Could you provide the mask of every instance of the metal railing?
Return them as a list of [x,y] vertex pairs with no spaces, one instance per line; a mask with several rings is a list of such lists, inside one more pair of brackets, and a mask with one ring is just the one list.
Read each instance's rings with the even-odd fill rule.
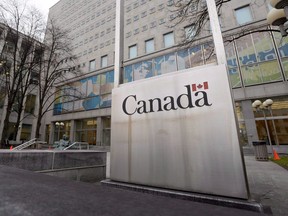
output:
[[[62,150],[67,150],[72,148],[76,148],[80,150],[84,149],[89,150],[89,143],[85,142],[75,142],[73,143],[67,147]],[[82,148],[82,144],[84,146],[86,146],[86,148]]]
[[32,139],[16,147],[10,150],[13,150],[11,151],[17,150],[21,150],[30,146],[36,143],[37,138],[33,138],[35,139]]

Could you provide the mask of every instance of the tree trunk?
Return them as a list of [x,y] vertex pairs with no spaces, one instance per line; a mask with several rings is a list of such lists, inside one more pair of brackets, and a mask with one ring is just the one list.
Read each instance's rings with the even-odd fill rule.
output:
[[36,139],[40,138],[40,132],[42,117],[43,117],[42,113],[43,109],[42,111],[42,107],[43,106],[39,105],[38,113],[37,117],[36,130],[35,134],[35,138],[38,138]]
[[1,148],[6,147],[8,146],[5,146],[6,142],[6,140],[10,139],[9,138],[8,136],[9,128],[9,118],[12,111],[13,102],[12,104],[11,102],[7,104],[7,110],[6,115],[4,120],[4,124],[2,133],[1,144]]

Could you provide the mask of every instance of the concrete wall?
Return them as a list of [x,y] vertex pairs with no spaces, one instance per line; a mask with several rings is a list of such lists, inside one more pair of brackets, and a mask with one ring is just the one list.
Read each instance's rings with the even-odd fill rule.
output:
[[23,151],[4,151],[4,150],[0,152],[0,164],[4,165],[32,171],[43,173],[50,175],[67,178],[73,180],[83,181],[90,182],[94,182],[99,181],[106,178],[106,152],[92,151],[39,151],[35,150]]

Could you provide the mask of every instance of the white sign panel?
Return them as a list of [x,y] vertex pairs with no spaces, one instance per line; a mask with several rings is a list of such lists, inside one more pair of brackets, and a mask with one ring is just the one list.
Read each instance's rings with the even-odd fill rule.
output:
[[192,69],[139,81],[133,82],[114,89],[112,95],[112,133],[111,156],[111,179],[117,181],[173,189],[242,198],[247,199],[247,190],[242,158],[238,141],[236,125],[225,65],[196,69]]

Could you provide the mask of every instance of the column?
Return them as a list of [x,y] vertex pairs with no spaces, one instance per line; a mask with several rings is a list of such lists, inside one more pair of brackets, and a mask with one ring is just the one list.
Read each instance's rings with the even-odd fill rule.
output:
[[102,146],[102,142],[103,130],[102,118],[101,117],[97,117],[97,128],[96,141],[96,145],[98,146]]
[[252,146],[252,141],[256,141],[260,138],[258,138],[258,133],[257,131],[255,119],[252,107],[252,103],[251,100],[245,100],[247,101],[242,101],[241,103],[243,115],[245,121],[245,125],[247,133],[248,141],[249,145]]
[[74,137],[75,139],[75,120],[71,120],[70,123],[71,125],[70,130],[70,134],[69,139],[71,143],[71,144],[75,142]]

